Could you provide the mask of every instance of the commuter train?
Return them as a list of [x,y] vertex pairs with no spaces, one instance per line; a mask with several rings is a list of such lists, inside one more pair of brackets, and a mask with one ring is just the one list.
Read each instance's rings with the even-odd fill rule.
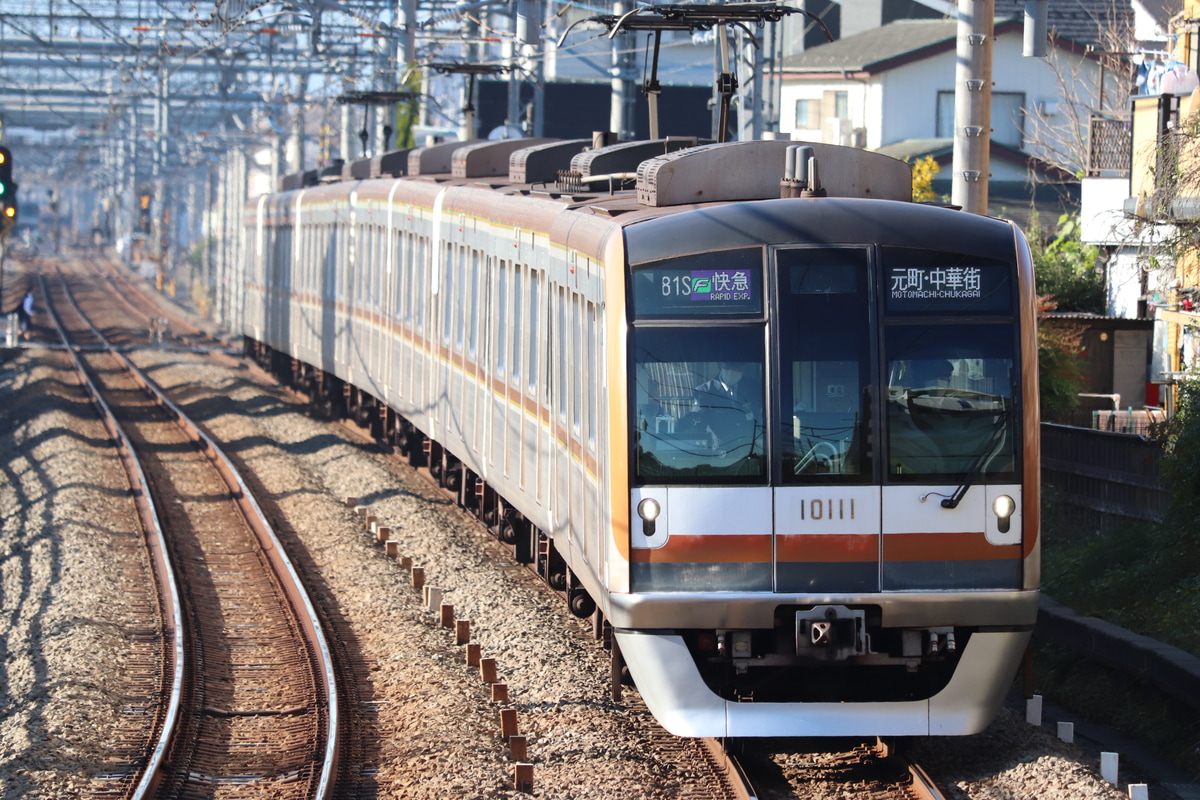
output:
[[911,200],[911,172],[904,162],[851,148],[772,141],[709,143],[676,139],[611,144],[527,139],[437,144],[286,179],[245,207],[243,329],[247,351],[308,394],[323,412],[350,415],[429,471],[568,599],[572,612],[603,624],[649,709],[667,730],[682,736],[937,735],[975,733],[987,727],[1013,680],[1036,620],[1040,566],[1035,305],[1030,250],[1015,224]]

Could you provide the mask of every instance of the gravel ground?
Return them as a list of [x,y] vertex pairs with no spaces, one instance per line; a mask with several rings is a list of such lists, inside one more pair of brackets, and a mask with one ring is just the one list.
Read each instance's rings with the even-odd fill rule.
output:
[[[650,743],[658,728],[631,691],[621,705],[608,700],[608,655],[591,640],[590,624],[577,621],[523,569],[496,563],[498,551],[460,511],[432,494],[428,485],[391,460],[301,413],[281,392],[264,392],[253,368],[223,366],[193,354],[143,350],[134,357],[237,457],[253,468],[269,494],[266,503],[281,515],[314,561],[372,670],[363,700],[377,704],[380,727],[389,732],[375,764],[380,798],[512,797],[510,761],[499,739],[499,708],[452,638],[423,607],[396,559],[388,557],[343,500],[357,496],[391,531],[402,553],[427,570],[427,584],[443,588],[459,619],[468,619],[485,656],[495,657],[535,765],[535,796],[549,798],[682,798],[696,796],[706,778],[696,769],[677,766]],[[0,487],[0,650],[0,797],[78,797],[111,754],[108,736],[121,712],[121,655],[127,651],[123,599],[132,593],[111,575],[112,537],[128,534],[134,523],[114,454],[70,377],[56,366],[57,354],[33,348],[13,354],[0,368],[0,449],[5,480]],[[1126,796],[1099,780],[1095,760],[1007,713],[979,738],[924,740],[915,749],[957,798],[1114,798]]]

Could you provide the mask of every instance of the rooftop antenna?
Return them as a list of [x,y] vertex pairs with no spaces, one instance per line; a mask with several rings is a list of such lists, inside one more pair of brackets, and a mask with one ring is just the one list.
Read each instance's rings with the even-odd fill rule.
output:
[[749,3],[732,4],[660,5],[638,7],[620,16],[601,15],[574,22],[561,36],[557,46],[562,47],[567,36],[575,26],[585,22],[594,22],[605,26],[610,39],[623,32],[646,31],[653,34],[653,51],[650,75],[642,87],[647,99],[651,140],[659,138],[658,99],[661,89],[657,76],[662,32],[668,30],[698,32],[721,27],[721,71],[718,76],[716,89],[720,99],[717,142],[727,141],[727,125],[730,103],[737,90],[737,81],[729,63],[727,44],[724,36],[726,26],[737,26],[758,46],[749,22],[761,29],[767,22],[777,22],[789,14],[799,13],[811,17],[822,27],[829,42],[834,39],[820,18],[805,10],[777,4]]

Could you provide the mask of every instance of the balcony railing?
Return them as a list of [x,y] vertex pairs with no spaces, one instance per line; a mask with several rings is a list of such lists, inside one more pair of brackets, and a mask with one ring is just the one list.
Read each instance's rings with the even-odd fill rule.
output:
[[1130,114],[1108,114],[1106,115],[1092,115],[1089,119],[1088,128],[1087,155],[1085,169],[1087,177],[1128,177],[1130,173],[1130,161],[1132,136]]

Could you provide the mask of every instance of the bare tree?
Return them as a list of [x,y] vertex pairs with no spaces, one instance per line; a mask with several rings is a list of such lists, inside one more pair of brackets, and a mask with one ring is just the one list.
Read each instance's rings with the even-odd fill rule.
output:
[[[1118,132],[1123,130],[1128,117],[1128,98],[1135,93],[1137,66],[1132,59],[1139,49],[1132,8],[1127,0],[1111,0],[1092,14],[1093,43],[1078,43],[1057,37],[1057,30],[1051,29],[1058,46],[1049,49],[1046,61],[1061,100],[1054,114],[1045,113],[1048,108],[1025,108],[1027,147],[1032,154],[1056,166],[1078,175],[1089,165],[1089,129]],[[1111,121],[1112,125],[1094,124],[1096,119]]]

